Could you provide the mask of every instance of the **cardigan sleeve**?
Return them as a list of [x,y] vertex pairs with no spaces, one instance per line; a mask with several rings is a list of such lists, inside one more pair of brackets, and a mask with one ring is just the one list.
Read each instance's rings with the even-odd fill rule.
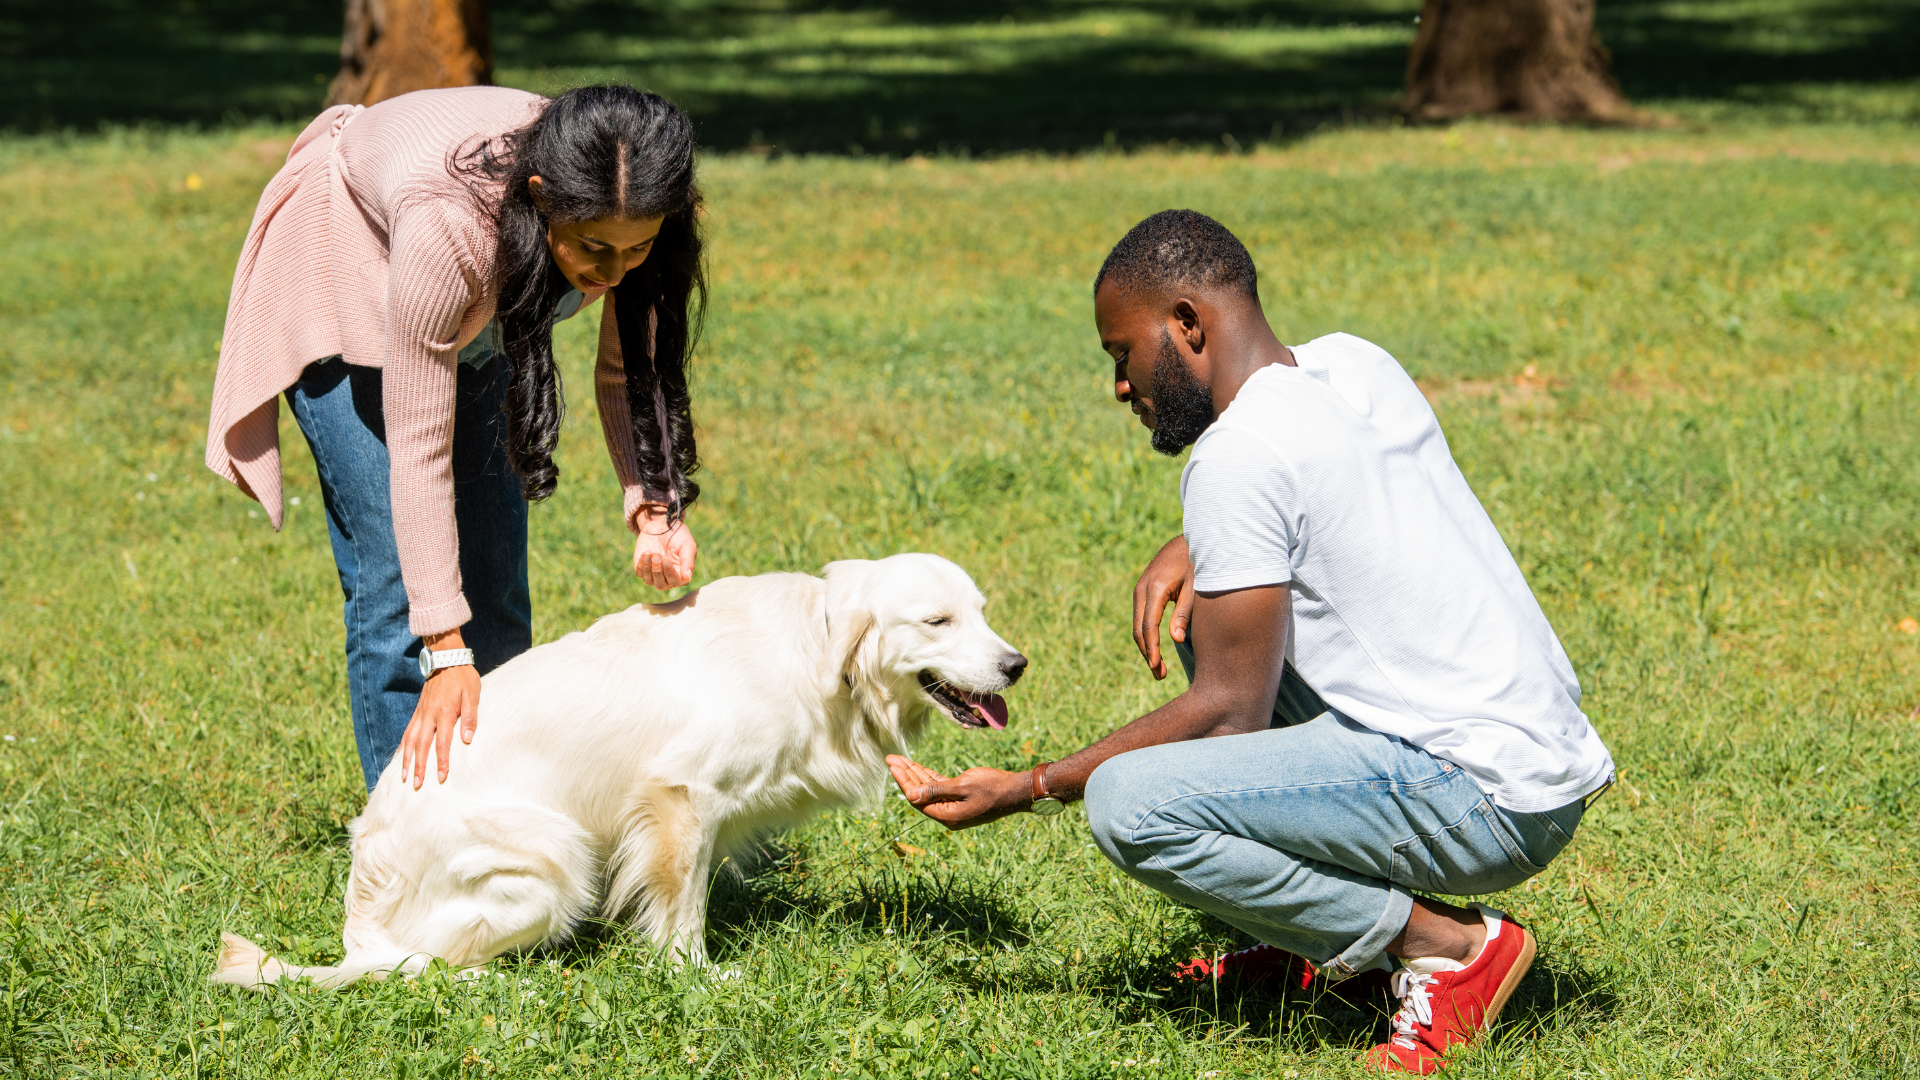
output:
[[458,335],[466,312],[483,289],[467,242],[437,208],[422,206],[400,216],[391,234],[385,355],[382,376],[384,422],[389,457],[393,528],[409,611],[409,631],[423,637],[460,627],[471,619],[471,610],[462,592],[451,458],[456,399]]
[[635,519],[648,500],[639,473],[627,387],[625,367],[612,295],[602,299],[603,308],[595,373],[596,400],[604,437],[623,495],[623,517],[630,531],[639,532]]

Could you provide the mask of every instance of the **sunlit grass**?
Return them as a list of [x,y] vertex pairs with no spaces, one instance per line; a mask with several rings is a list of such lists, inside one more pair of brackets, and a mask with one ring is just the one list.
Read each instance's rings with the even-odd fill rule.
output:
[[[1920,643],[1899,621],[1920,614],[1914,184],[1920,142],[1879,128],[1583,133],[1471,125],[1445,132],[1352,132],[1249,155],[1154,154],[907,163],[731,156],[706,161],[716,301],[696,380],[707,493],[696,513],[704,579],[911,550],[945,553],[975,573],[999,628],[1035,660],[1004,735],[937,730],[922,754],[935,767],[1018,766],[1066,752],[1175,692],[1142,673],[1125,631],[1128,585],[1148,553],[1179,528],[1176,470],[1106,396],[1108,369],[1090,331],[1089,280],[1107,246],[1144,213],[1178,204],[1216,214],[1252,244],[1269,312],[1287,341],[1343,329],[1383,343],[1429,388],[1454,450],[1563,636],[1624,777],[1549,872],[1497,900],[1538,929],[1545,952],[1499,1036],[1454,1075],[1899,1075],[1916,1069],[1914,917]],[[305,960],[336,954],[346,822],[362,799],[346,712],[337,597],[310,460],[283,420],[292,507],[282,535],[200,466],[208,390],[234,251],[287,131],[0,144],[0,551],[0,887],[0,1071],[75,1076],[650,1075],[1019,1077],[1339,1074],[1384,1025],[1329,1000],[1192,992],[1168,982],[1171,963],[1232,942],[1230,933],[1125,881],[1091,850],[1078,812],[947,837],[888,799],[778,838],[744,880],[717,883],[709,950],[739,978],[718,982],[652,965],[640,940],[609,930],[554,957],[500,962],[471,984],[436,976],[330,994],[243,995],[203,984],[221,928],[249,933]],[[573,405],[559,495],[533,513],[536,633],[548,639],[649,595],[626,574],[615,491],[587,396],[590,326],[561,334]]]

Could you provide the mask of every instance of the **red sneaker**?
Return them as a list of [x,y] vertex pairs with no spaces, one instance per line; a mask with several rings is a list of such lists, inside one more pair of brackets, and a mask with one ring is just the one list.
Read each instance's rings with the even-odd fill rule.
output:
[[1392,1021],[1394,1033],[1388,1042],[1373,1047],[1361,1060],[1377,1069],[1428,1075],[1445,1066],[1444,1056],[1450,1048],[1469,1042],[1493,1023],[1534,960],[1537,945],[1531,933],[1499,912],[1477,903],[1471,906],[1481,912],[1487,928],[1487,940],[1479,955],[1468,966],[1443,958],[1408,959],[1392,976],[1392,991],[1403,1003]]
[[1314,972],[1313,965],[1303,958],[1274,946],[1263,943],[1248,948],[1224,954],[1212,960],[1202,957],[1195,958],[1175,967],[1174,976],[1179,981],[1219,981],[1228,977],[1260,982],[1279,979],[1294,982],[1303,989],[1310,985]]
[[[1302,957],[1263,942],[1251,947],[1222,955],[1212,960],[1202,957],[1192,959],[1175,968],[1174,975],[1177,981],[1195,981],[1237,979],[1249,982],[1277,981],[1307,989],[1312,985],[1316,972],[1314,965]],[[1330,987],[1329,991],[1344,1000],[1355,1002],[1383,993],[1389,988],[1389,972],[1375,969],[1351,977]]]

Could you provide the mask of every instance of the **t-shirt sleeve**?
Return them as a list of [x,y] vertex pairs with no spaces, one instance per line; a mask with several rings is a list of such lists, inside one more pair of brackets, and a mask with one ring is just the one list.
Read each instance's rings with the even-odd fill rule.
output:
[[1211,432],[1196,449],[1182,479],[1184,530],[1195,571],[1195,589],[1201,592],[1221,592],[1291,582],[1294,555],[1303,523],[1297,512],[1297,487],[1289,463],[1259,438],[1228,428]]

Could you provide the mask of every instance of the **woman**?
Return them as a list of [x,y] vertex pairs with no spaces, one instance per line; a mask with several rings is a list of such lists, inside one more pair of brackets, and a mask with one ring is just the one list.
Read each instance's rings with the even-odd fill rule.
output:
[[705,304],[691,125],[683,112],[658,96],[615,85],[575,89],[555,99],[494,87],[420,91],[374,105],[329,108],[304,130],[260,201],[235,275],[213,398],[207,464],[264,505],[276,530],[283,520],[276,412],[283,393],[315,457],[345,603],[349,687],[358,750],[369,791],[397,750],[417,789],[431,751],[444,782],[453,730],[472,740],[482,674],[531,646],[526,505],[554,491],[562,399],[551,347],[551,324],[610,292],[603,306],[595,380],[603,433],[624,493],[623,518],[636,535],[634,573],[659,590],[690,581],[697,547],[681,516],[699,492],[684,365]]

